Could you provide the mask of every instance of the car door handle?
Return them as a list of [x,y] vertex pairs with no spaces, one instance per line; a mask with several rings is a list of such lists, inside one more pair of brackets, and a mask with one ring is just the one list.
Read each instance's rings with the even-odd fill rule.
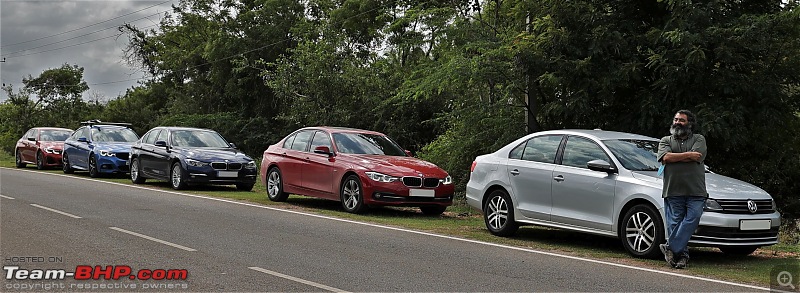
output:
[[556,175],[558,176],[554,176],[553,179],[559,182],[563,181],[566,179],[561,175]]
[[520,174],[520,173],[518,169],[513,169],[515,170],[510,171],[510,174],[515,175],[515,176]]

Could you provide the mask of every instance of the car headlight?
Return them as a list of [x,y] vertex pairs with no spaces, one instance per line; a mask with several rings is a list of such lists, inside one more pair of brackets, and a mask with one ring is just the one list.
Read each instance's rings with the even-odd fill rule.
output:
[[772,200],[771,201],[771,206],[773,211],[776,211],[777,209],[776,203],[774,199]]
[[192,159],[188,159],[188,157],[185,161],[188,165],[196,167],[202,167],[207,166],[210,164],[208,163],[199,161]]
[[452,184],[453,182],[453,180],[451,176],[449,175],[442,179],[440,180],[441,184],[446,185]]
[[250,161],[245,164],[245,168],[248,169],[256,169],[256,165],[255,161]]
[[102,156],[115,156],[115,153],[111,152],[113,151],[105,150],[100,150],[99,153]]
[[385,182],[387,183],[396,181],[400,178],[376,172],[366,172],[366,175],[371,179],[378,182]]
[[49,148],[45,148],[44,151],[49,154],[56,154],[57,152],[53,148],[47,147]]
[[722,211],[723,209],[719,203],[716,200],[712,199],[708,198],[710,199],[706,199],[704,206],[704,211]]

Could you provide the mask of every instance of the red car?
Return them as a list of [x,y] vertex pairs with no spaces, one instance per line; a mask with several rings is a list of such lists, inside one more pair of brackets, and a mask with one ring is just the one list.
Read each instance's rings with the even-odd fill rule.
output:
[[452,204],[454,189],[452,178],[442,169],[431,163],[410,156],[410,152],[402,148],[390,138],[379,132],[347,128],[325,127],[310,127],[298,130],[270,147],[264,152],[260,171],[262,183],[266,186],[269,199],[273,201],[285,201],[290,193],[340,201],[345,211],[352,213],[360,213],[370,206],[418,206],[425,215],[439,215]]
[[15,148],[15,157],[16,167],[20,168],[24,167],[28,164],[35,164],[39,170],[48,167],[58,167],[62,165],[62,153],[64,142],[73,132],[73,130],[64,128],[40,127],[29,129],[18,141]]

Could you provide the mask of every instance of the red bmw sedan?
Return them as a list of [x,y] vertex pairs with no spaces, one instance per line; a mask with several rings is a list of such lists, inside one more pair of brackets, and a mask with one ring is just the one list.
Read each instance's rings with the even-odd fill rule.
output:
[[440,215],[452,203],[454,192],[453,180],[446,171],[433,164],[413,157],[390,138],[379,132],[348,128],[326,127],[309,127],[295,131],[277,143],[271,146],[264,152],[260,171],[262,183],[266,186],[269,199],[273,201],[285,201],[290,193],[339,201],[346,212],[359,213],[364,211],[370,206],[417,206],[425,215]]
[[64,141],[72,134],[73,130],[64,128],[40,127],[36,127],[28,130],[18,141],[15,148],[15,159],[16,167],[20,168],[24,167],[28,164],[35,164],[39,170],[49,167],[57,167],[62,165],[62,153]]

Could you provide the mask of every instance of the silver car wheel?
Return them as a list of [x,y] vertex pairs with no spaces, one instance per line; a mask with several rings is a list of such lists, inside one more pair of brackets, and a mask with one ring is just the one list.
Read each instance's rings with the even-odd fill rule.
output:
[[182,172],[179,164],[174,164],[173,167],[171,174],[171,179],[172,185],[175,189],[182,185],[181,184],[181,172]]
[[138,160],[134,160],[132,163],[130,171],[131,178],[134,182],[135,181],[137,180],[139,175],[138,172]]
[[643,212],[637,212],[629,217],[626,222],[625,234],[626,240],[631,248],[638,252],[644,252],[651,248],[654,244],[656,231],[653,219],[647,214]]
[[488,222],[492,229],[499,230],[505,226],[508,221],[508,211],[509,207],[508,204],[504,198],[500,196],[496,196],[492,198],[488,204],[487,208],[488,216],[487,214]]
[[279,174],[277,173],[279,172],[270,172],[269,175],[267,185],[267,189],[270,197],[272,198],[276,198],[279,196],[280,190],[281,179]]
[[359,186],[357,182],[353,180],[348,180],[345,185],[343,192],[345,196],[345,200],[344,204],[347,209],[351,210],[355,209],[359,202],[359,198],[360,191]]

